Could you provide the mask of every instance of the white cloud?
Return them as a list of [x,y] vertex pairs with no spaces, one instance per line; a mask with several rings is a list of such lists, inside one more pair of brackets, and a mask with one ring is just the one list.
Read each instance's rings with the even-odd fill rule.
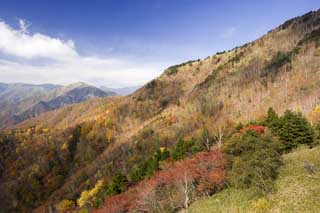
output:
[[235,34],[238,29],[238,27],[236,26],[234,26],[229,28],[223,33],[222,33],[221,37],[224,38],[230,38]]
[[1,20],[0,23],[0,82],[46,83],[67,84],[82,81],[97,85],[104,85],[114,87],[139,85],[145,83],[160,74],[162,65],[149,63],[146,62],[142,64],[118,58],[114,58],[82,56],[77,52],[73,40],[66,41],[38,33],[32,34],[28,32],[29,24],[23,20],[19,20],[20,30],[14,29]]
[[16,30],[12,28],[4,22],[0,20],[0,52],[13,56],[19,57],[27,59],[40,58],[46,58],[51,59],[62,60],[77,56],[77,53],[74,48],[74,43],[72,40],[66,41],[56,38],[52,38],[48,36],[38,33],[32,35],[28,33],[28,26],[24,20],[19,20],[20,29]]

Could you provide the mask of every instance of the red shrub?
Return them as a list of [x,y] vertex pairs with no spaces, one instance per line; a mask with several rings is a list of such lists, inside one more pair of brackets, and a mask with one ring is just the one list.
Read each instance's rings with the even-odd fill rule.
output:
[[254,125],[250,125],[250,126],[245,127],[240,130],[241,133],[244,133],[250,130],[254,131],[259,134],[264,134],[265,132],[265,127],[263,126]]
[[202,152],[197,154],[191,158],[176,162],[162,171],[157,172],[152,178],[144,180],[124,193],[106,198],[103,208],[96,212],[115,212],[119,213],[134,210],[145,212],[149,212],[156,209],[162,211],[158,208],[164,208],[168,206],[174,210],[181,208],[188,208],[189,203],[192,202],[197,194],[209,194],[214,192],[221,187],[226,176],[225,168],[226,164],[223,154],[220,150],[216,149],[209,152]]

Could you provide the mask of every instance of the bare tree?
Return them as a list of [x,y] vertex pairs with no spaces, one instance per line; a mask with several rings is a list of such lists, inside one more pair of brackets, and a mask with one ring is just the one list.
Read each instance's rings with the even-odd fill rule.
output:
[[213,133],[214,137],[214,140],[217,145],[218,143],[219,148],[222,144],[225,136],[226,131],[226,127],[224,123],[223,125],[221,125],[214,129]]

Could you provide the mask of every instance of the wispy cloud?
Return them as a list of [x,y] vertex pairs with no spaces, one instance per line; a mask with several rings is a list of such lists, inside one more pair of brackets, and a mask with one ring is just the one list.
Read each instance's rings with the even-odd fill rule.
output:
[[231,27],[226,30],[221,35],[222,38],[230,38],[234,36],[239,27],[237,26],[233,26]]
[[118,86],[130,86],[144,83],[160,74],[162,65],[158,64],[147,63],[141,64],[126,60],[121,58],[117,58],[90,56],[83,56],[77,52],[74,40],[65,40],[38,33],[29,33],[29,26],[31,25],[24,20],[19,20],[19,29],[14,29],[3,21],[0,21],[0,81],[12,82],[41,83],[51,83],[66,84],[78,81],[83,81],[97,85]]
[[20,30],[21,32],[25,34],[28,33],[28,29],[31,25],[31,23],[28,23],[26,20],[22,19],[18,19]]

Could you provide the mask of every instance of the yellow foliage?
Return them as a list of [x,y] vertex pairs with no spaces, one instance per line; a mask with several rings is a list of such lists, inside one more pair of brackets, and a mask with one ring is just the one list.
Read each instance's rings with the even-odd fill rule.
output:
[[82,192],[80,197],[77,201],[77,204],[81,207],[85,206],[88,202],[90,198],[89,193],[90,192],[86,190]]
[[319,113],[320,113],[320,105],[319,105],[315,107],[314,112]]
[[68,147],[67,143],[65,142],[62,146],[62,150],[66,150]]
[[72,207],[73,209],[75,205],[74,201],[70,200],[65,200],[67,199],[63,200],[58,204],[58,210],[62,212],[64,212],[72,209]]
[[163,152],[167,149],[165,147],[160,147],[160,152]]
[[96,184],[94,188],[90,190],[86,190],[82,192],[80,197],[77,201],[77,203],[80,207],[84,207],[86,205],[92,205],[92,198],[94,198],[100,191],[103,188],[104,184],[103,180],[99,180]]
[[301,110],[302,112],[301,107],[299,107],[299,106],[295,108],[294,111],[297,112],[301,112]]

